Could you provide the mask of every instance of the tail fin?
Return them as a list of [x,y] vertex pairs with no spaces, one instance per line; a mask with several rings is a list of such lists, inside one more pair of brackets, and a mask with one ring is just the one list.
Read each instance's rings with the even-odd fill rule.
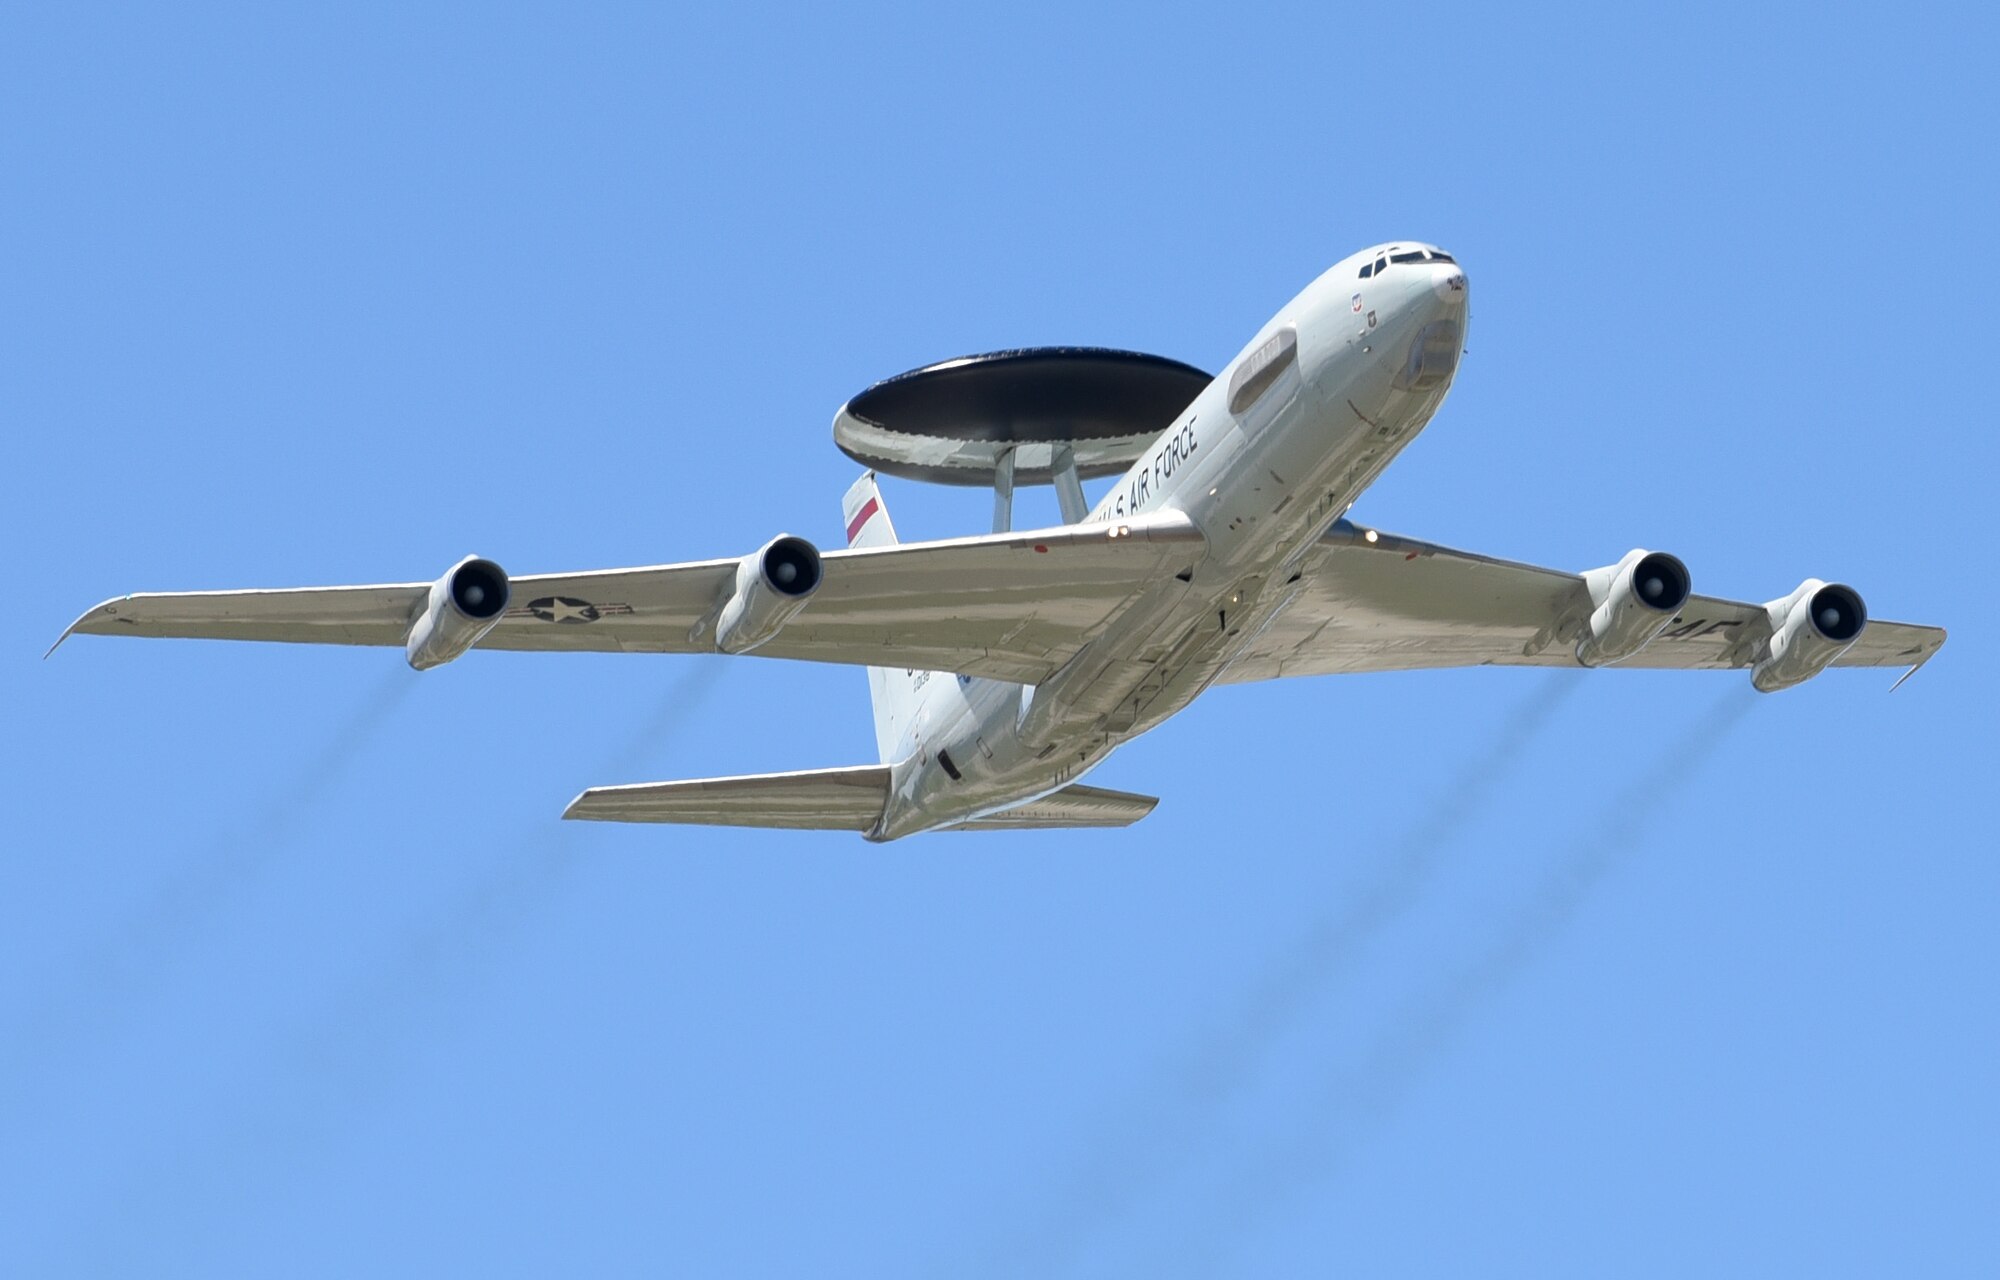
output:
[[[868,675],[880,761],[891,764],[903,755],[921,700],[915,672],[904,669],[868,668]],[[847,492],[843,500],[843,515],[849,546],[856,549],[894,545],[898,540],[879,490],[874,471],[865,472]]]

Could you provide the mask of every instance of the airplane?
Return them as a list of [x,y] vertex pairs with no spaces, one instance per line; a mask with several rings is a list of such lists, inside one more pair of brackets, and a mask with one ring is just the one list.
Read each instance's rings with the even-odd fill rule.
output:
[[[1469,281],[1459,262],[1433,244],[1401,241],[1368,249],[1337,262],[1268,321],[1217,376],[1163,357],[1097,348],[1027,348],[946,361],[878,382],[840,408],[833,424],[837,446],[868,468],[843,498],[847,549],[826,551],[786,533],[741,558],[513,578],[493,561],[469,555],[431,583],[118,596],[89,610],[64,633],[400,646],[418,671],[453,661],[473,649],[745,654],[867,667],[879,762],[851,767],[588,788],[566,808],[565,819],[849,830],[877,843],[929,831],[1125,827],[1149,814],[1158,800],[1079,781],[1121,744],[1160,724],[1214,685],[1324,674],[1473,666],[1747,669],[1756,690],[1781,691],[1837,665],[1922,667],[1946,640],[1941,628],[1871,620],[1855,589],[1814,579],[1763,605],[1695,595],[1679,558],[1643,548],[1578,574],[1460,551],[1351,522],[1351,505],[1430,421],[1454,383],[1468,328]],[[993,489],[994,526],[988,535],[899,543],[876,475]],[[1064,524],[1023,531],[1011,527],[1018,484],[1054,484]],[[1081,481],[1113,476],[1114,488],[1088,508]]]

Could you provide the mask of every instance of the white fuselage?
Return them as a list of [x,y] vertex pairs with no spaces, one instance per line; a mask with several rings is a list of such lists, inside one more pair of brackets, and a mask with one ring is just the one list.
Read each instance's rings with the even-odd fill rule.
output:
[[[1152,583],[1135,603],[1050,679],[1034,687],[935,672],[925,683],[893,764],[890,802],[871,839],[884,840],[947,826],[1031,800],[1075,781],[1121,744],[1180,710],[1220,675],[1248,641],[1289,603],[1301,565],[1315,542],[1431,418],[1449,388],[1466,329],[1468,292],[1463,271],[1451,261],[1387,262],[1392,252],[1409,258],[1427,246],[1406,243],[1369,249],[1335,265],[1273,317],[1088,515],[1089,522],[1185,517],[1206,543],[1191,575]],[[1386,264],[1363,279],[1361,269]]]

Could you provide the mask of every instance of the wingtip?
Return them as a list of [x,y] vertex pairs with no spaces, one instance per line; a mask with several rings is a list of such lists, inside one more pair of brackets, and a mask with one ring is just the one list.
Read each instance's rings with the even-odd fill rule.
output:
[[1941,651],[1946,638],[1941,632],[1936,644],[1915,663],[1908,668],[1891,686],[1891,694],[1899,689]]
[[44,662],[72,635],[82,631],[86,622],[102,611],[128,597],[115,597],[96,604],[72,621],[43,655]]

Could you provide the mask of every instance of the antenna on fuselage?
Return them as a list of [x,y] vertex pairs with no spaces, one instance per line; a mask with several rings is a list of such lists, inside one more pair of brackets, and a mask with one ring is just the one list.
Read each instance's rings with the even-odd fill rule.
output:
[[1053,478],[1064,523],[1072,525],[1082,523],[1088,515],[1088,506],[1081,484],[1074,448],[1067,442],[1056,446],[1053,453]]
[[997,534],[1011,531],[1011,521],[1014,490],[1014,472],[1016,448],[1008,447],[1002,451],[996,461],[993,478],[994,503],[992,532]]
[[1001,351],[944,361],[883,380],[849,400],[834,416],[835,444],[851,458],[882,474],[929,482],[993,488],[995,533],[1012,532],[1014,492],[1019,485],[1053,484],[1064,523],[1076,526],[1090,516],[1082,481],[1117,476],[1137,462],[1212,380],[1209,374],[1176,360],[1105,348],[1055,347]]

